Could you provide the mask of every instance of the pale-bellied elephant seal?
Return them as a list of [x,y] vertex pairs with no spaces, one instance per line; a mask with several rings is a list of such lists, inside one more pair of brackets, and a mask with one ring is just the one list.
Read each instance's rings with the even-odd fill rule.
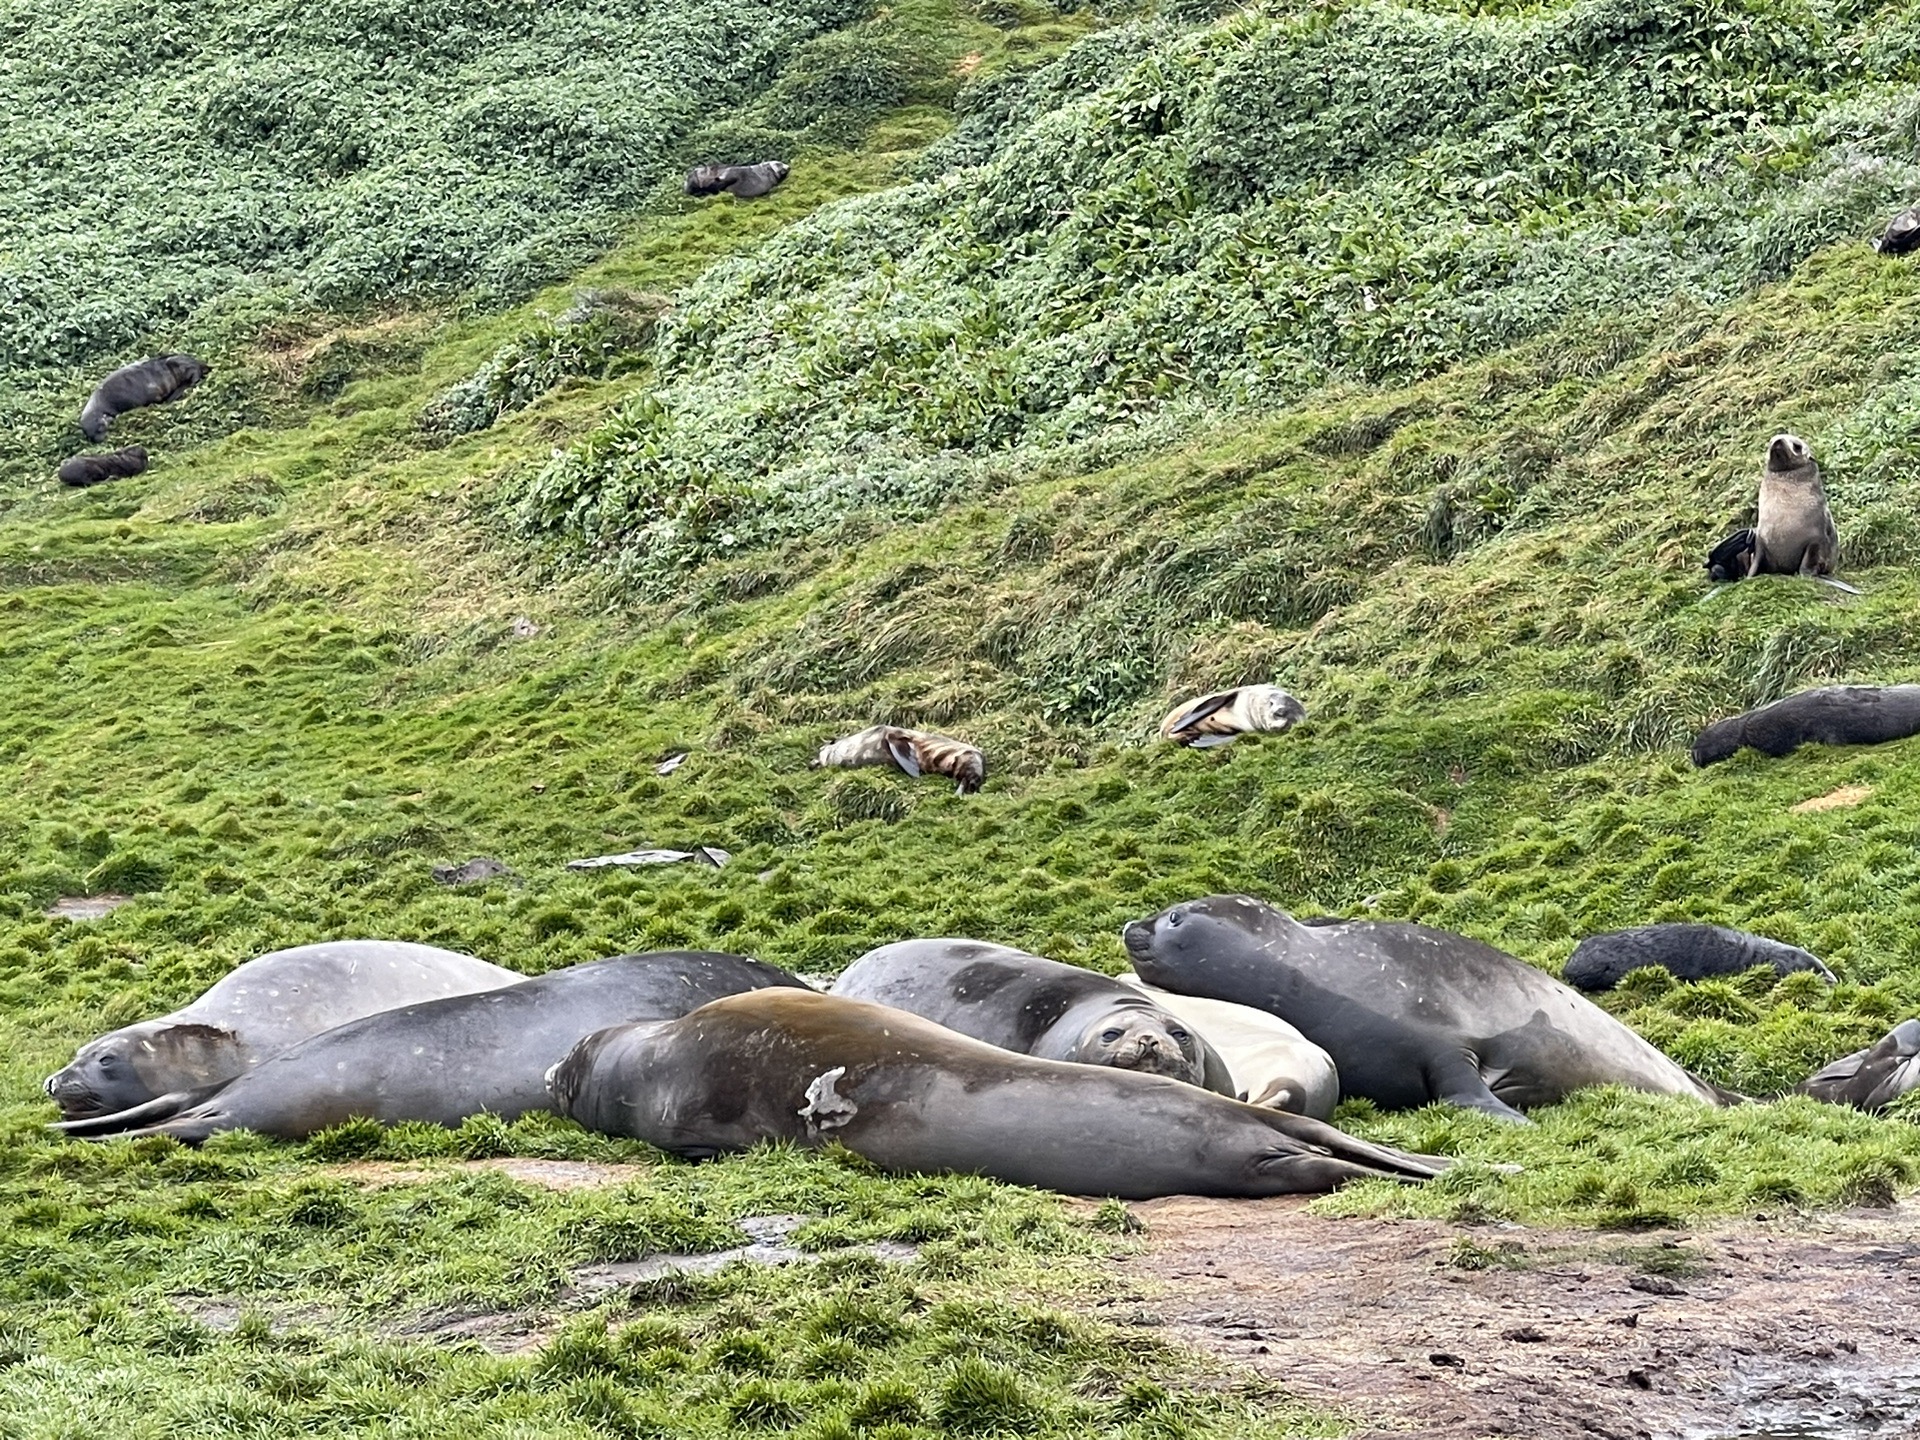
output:
[[822,747],[808,768],[852,768],[890,765],[915,778],[926,772],[955,779],[957,795],[977,793],[985,779],[984,753],[976,746],[940,734],[887,725],[877,725]]
[[1810,970],[1830,985],[1837,980],[1827,966],[1809,952],[1775,940],[1720,926],[1695,923],[1658,923],[1588,936],[1581,940],[1562,971],[1566,982],[1586,992],[1601,992],[1613,989],[1632,969],[1658,967],[1686,981],[1739,973],[1765,965],[1781,975]]
[[1920,734],[1920,685],[1879,686],[1829,686],[1809,690],[1710,724],[1699,733],[1691,747],[1692,762],[1702,767],[1727,759],[1744,746],[1780,758],[1805,744],[1848,745],[1880,744]]
[[149,461],[148,452],[141,446],[131,446],[108,452],[73,456],[62,462],[57,471],[57,478],[62,484],[77,488],[89,487],[109,480],[136,476],[147,468]]
[[1361,922],[1308,928],[1270,905],[1244,895],[1220,895],[1185,903],[1124,927],[1123,941],[1137,973],[1156,987],[1254,1006],[1286,1019],[1334,1058],[1343,1097],[1364,1097],[1386,1108],[1408,1108],[1442,1100],[1520,1121],[1522,1109],[1556,1103],[1578,1088],[1610,1083],[1721,1104],[1735,1098],[1691,1075],[1634,1032],[1558,981],[1489,945],[1411,922]]
[[981,1041],[1037,1058],[1121,1068],[1166,1076],[1227,1094],[1236,1094],[1228,1067],[1219,1054],[1178,1018],[1135,989],[1111,977],[996,944],[968,939],[918,939],[880,946],[857,959],[834,983],[830,993],[899,1008]]
[[102,440],[112,419],[127,411],[176,399],[207,376],[212,368],[196,357],[183,354],[162,354],[115,369],[92,393],[81,413],[80,428],[95,443]]
[[1892,255],[1906,254],[1920,247],[1920,205],[1901,211],[1889,222],[1881,236],[1873,242],[1873,247],[1877,253]]
[[637,1137],[684,1157],[705,1158],[775,1139],[814,1146],[836,1141],[890,1173],[975,1173],[1066,1193],[1142,1198],[1174,1194],[1252,1196],[1321,1191],[1360,1178],[1430,1179],[1450,1162],[1361,1142],[1315,1119],[1252,1106],[1159,1076],[1027,1057],[963,1036],[905,1012],[842,997],[783,990],[721,999],[673,1022],[604,1029],[581,1043],[550,1078],[558,1109],[596,1131]]
[[1795,1087],[1795,1091],[1829,1103],[1844,1104],[1868,1111],[1878,1111],[1920,1085],[1920,1019],[1910,1019],[1898,1025],[1874,1045],[1834,1061]]
[[1254,1104],[1328,1120],[1340,1099],[1337,1069],[1327,1052],[1304,1037],[1297,1029],[1275,1015],[1248,1006],[1180,994],[1150,986],[1136,977],[1121,977],[1163,1008],[1188,1023],[1226,1062],[1237,1097]]
[[621,956],[573,966],[495,990],[390,1009],[349,1022],[288,1048],[226,1084],[163,1097],[123,1113],[54,1127],[94,1139],[114,1134],[169,1135],[193,1145],[222,1130],[243,1129],[295,1140],[359,1116],[390,1124],[412,1120],[452,1127],[483,1111],[509,1119],[550,1107],[544,1076],[584,1036],[611,1023],[675,1018],[715,998],[762,986],[808,987],[779,969],[745,957],[712,952],[673,951]]
[[1722,583],[1736,581],[1746,577],[1751,564],[1754,545],[1754,530],[1748,528],[1735,531],[1720,542],[1710,551],[1705,564],[1710,580]]
[[1167,715],[1160,725],[1160,735],[1176,743],[1193,748],[1209,748],[1230,744],[1240,733],[1283,732],[1306,717],[1305,706],[1288,692],[1271,684],[1244,686],[1185,702]]
[[170,1094],[226,1081],[298,1042],[358,1018],[403,1005],[496,989],[522,981],[522,975],[464,954],[427,945],[381,940],[343,940],[300,946],[264,954],[240,964],[187,1006],[163,1016],[115,1030],[82,1046],[71,1063],[45,1080],[44,1087],[68,1120],[115,1114]]
[[1763,573],[1830,576],[1838,561],[1837,533],[1827,503],[1819,469],[1804,439],[1784,432],[1771,440],[1759,488],[1753,551],[1746,574],[1750,577]]

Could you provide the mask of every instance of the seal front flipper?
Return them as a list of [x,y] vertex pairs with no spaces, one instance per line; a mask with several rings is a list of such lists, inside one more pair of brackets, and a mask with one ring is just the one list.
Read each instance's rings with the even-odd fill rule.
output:
[[1474,1109],[1512,1123],[1533,1124],[1524,1114],[1498,1098],[1490,1088],[1471,1056],[1460,1054],[1437,1061],[1429,1069],[1425,1077],[1435,1100]]
[[897,767],[911,778],[919,778],[922,773],[918,757],[909,738],[901,734],[889,734],[886,738],[886,745]]
[[77,1138],[97,1139],[133,1133],[161,1133],[157,1131],[138,1128],[156,1121],[169,1120],[213,1098],[230,1085],[233,1076],[210,1084],[161,1096],[137,1106],[109,1114],[50,1123],[46,1128]]
[[[1163,723],[1163,733],[1171,735],[1187,730],[1232,703],[1237,691],[1227,691],[1201,698]],[[1212,744],[1230,743],[1232,736],[1215,739],[1209,738]]]

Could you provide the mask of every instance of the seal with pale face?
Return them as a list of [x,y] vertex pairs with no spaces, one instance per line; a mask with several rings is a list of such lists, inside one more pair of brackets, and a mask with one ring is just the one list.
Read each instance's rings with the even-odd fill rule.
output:
[[1747,573],[1749,577],[1764,573],[1830,576],[1838,561],[1837,532],[1827,502],[1819,468],[1804,439],[1784,432],[1771,439],[1758,493],[1758,509]]
[[1159,729],[1162,737],[1192,748],[1210,748],[1227,745],[1243,733],[1284,732],[1307,717],[1304,705],[1285,690],[1270,684],[1257,684],[1215,693],[1182,704],[1164,718]]
[[1330,1056],[1280,1017],[1244,1005],[1183,995],[1153,987],[1134,977],[1120,977],[1165,1010],[1187,1024],[1225,1060],[1236,1095],[1243,1101],[1327,1120],[1340,1100],[1338,1072]]

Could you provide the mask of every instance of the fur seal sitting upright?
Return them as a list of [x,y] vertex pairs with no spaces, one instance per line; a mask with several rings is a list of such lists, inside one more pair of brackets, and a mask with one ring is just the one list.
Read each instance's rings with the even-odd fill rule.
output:
[[1746,579],[1751,563],[1754,545],[1754,531],[1749,528],[1735,531],[1716,545],[1709,553],[1705,566],[1711,580],[1722,583]]
[[105,1034],[81,1047],[71,1063],[45,1080],[44,1087],[67,1120],[82,1119],[127,1110],[168,1094],[226,1081],[298,1042],[352,1020],[403,1005],[497,989],[523,981],[522,975],[464,954],[426,945],[380,940],[342,940],[269,952],[240,964],[191,1003],[171,1013]]
[[1120,977],[1163,1008],[1193,1027],[1225,1062],[1232,1078],[1233,1093],[1246,1102],[1328,1120],[1340,1098],[1338,1072],[1330,1056],[1287,1022],[1267,1012],[1238,1004],[1183,995],[1153,987],[1135,977]]
[[1000,1049],[899,1011],[841,997],[785,990],[724,998],[666,1024],[617,1026],[589,1036],[557,1067],[550,1081],[558,1110],[603,1133],[638,1137],[678,1155],[703,1159],[776,1139],[814,1147],[836,1141],[890,1173],[976,1173],[1059,1192],[1141,1199],[1174,1194],[1253,1196],[1323,1191],[1360,1178],[1427,1179],[1450,1162],[1369,1144],[1316,1120],[1246,1104],[1159,1076],[1034,1058]]
[[957,796],[978,792],[984,782],[985,768],[984,753],[976,746],[940,734],[887,725],[877,725],[822,747],[808,768],[852,768],[890,765],[915,778],[926,772],[955,779]]
[[1699,733],[1690,749],[1694,764],[1703,767],[1728,758],[1745,746],[1778,759],[1805,744],[1855,745],[1887,743],[1920,733],[1920,685],[1879,686],[1832,686],[1815,688],[1710,724]]
[[1874,1045],[1834,1061],[1795,1087],[1795,1091],[1829,1103],[1850,1105],[1866,1111],[1878,1111],[1920,1085],[1920,1020],[1908,1019],[1897,1026]]
[[1691,923],[1658,923],[1588,936],[1581,940],[1562,971],[1565,981],[1589,993],[1612,990],[1632,970],[1644,967],[1663,968],[1681,980],[1693,981],[1721,975],[1739,974],[1756,967],[1770,967],[1779,975],[1811,970],[1830,985],[1837,979],[1819,959],[1800,948],[1760,936],[1716,925]]
[[1762,573],[1829,576],[1838,562],[1837,532],[1827,503],[1819,469],[1804,439],[1784,432],[1771,440],[1760,484],[1753,550],[1747,573],[1749,578]]
[[1920,205],[1901,211],[1889,222],[1882,235],[1873,242],[1875,252],[1890,255],[1906,254],[1920,247]]
[[148,452],[141,446],[131,446],[104,453],[73,456],[62,462],[57,471],[57,478],[63,484],[76,488],[87,487],[118,478],[128,478],[142,473],[149,464]]
[[95,388],[81,413],[80,428],[96,444],[104,438],[109,423],[118,415],[136,408],[167,402],[179,397],[209,374],[211,367],[196,357],[184,354],[164,354],[131,363],[114,371]]
[[1232,1074],[1216,1050],[1173,1014],[1133,988],[1111,977],[1000,945],[968,939],[918,939],[880,946],[854,961],[830,988],[833,994],[895,1007],[998,1047],[1038,1058],[1127,1069],[1165,1076],[1235,1096]]
[[1163,718],[1159,734],[1175,743],[1194,748],[1210,748],[1230,744],[1240,733],[1283,732],[1306,717],[1306,709],[1294,696],[1274,685],[1260,683],[1215,693],[1182,704]]
[[1367,922],[1308,928],[1274,907],[1244,895],[1218,895],[1179,905],[1124,927],[1123,942],[1139,976],[1160,988],[1253,1006],[1286,1019],[1334,1058],[1343,1097],[1362,1096],[1387,1109],[1411,1108],[1440,1099],[1520,1122],[1524,1109],[1558,1102],[1580,1087],[1610,1083],[1721,1104],[1735,1098],[1694,1077],[1630,1029],[1555,979],[1492,947],[1449,932],[1411,923]]

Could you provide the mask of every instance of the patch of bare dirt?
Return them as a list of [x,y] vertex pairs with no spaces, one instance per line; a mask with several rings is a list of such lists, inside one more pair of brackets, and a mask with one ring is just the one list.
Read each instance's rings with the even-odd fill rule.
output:
[[1738,1435],[1855,1436],[1920,1434],[1920,1211],[1911,1206],[1830,1216],[1742,1222],[1656,1236],[1314,1217],[1299,1200],[1244,1201],[1173,1198],[1130,1207],[1147,1228],[1138,1252],[1115,1261],[1138,1291],[1100,1306],[1103,1319],[1141,1326],[1249,1366],[1303,1398],[1355,1416],[1357,1440],[1412,1436],[1443,1440],[1692,1440]]
[[1872,795],[1873,789],[1870,785],[1854,784],[1842,786],[1824,795],[1805,800],[1790,807],[1790,812],[1795,814],[1814,813],[1857,805]]
[[132,896],[108,893],[94,896],[59,897],[44,912],[47,916],[74,920],[89,920],[100,919],[132,901]]
[[495,1171],[522,1182],[560,1191],[610,1187],[639,1177],[648,1172],[645,1165],[507,1157],[458,1162],[401,1162],[355,1161],[324,1167],[321,1173],[372,1187],[424,1183],[450,1174],[479,1171]]

